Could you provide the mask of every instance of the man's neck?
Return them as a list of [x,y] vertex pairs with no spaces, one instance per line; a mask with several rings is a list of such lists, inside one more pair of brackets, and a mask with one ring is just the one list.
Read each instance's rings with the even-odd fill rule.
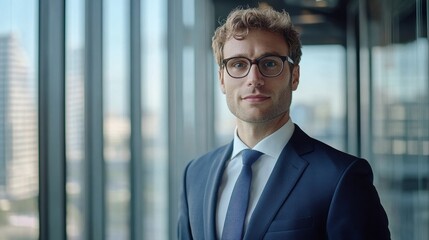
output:
[[249,148],[253,148],[256,144],[266,137],[270,135],[279,129],[285,124],[289,121],[289,116],[290,115],[286,114],[281,117],[273,120],[261,123],[251,123],[242,121],[237,118],[237,133],[242,142],[246,144]]

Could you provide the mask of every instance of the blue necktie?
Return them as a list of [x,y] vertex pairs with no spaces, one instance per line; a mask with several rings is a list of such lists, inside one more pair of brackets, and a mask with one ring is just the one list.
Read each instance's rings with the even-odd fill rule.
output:
[[243,166],[240,174],[235,184],[231,197],[226,216],[222,236],[222,240],[237,240],[242,239],[243,235],[244,225],[248,206],[252,173],[251,165],[263,154],[258,151],[249,149],[245,149],[242,153]]

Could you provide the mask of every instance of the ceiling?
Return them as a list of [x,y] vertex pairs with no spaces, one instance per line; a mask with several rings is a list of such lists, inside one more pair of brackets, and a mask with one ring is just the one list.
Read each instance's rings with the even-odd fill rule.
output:
[[[345,45],[346,41],[345,37],[346,25],[346,6],[350,0],[267,0],[262,3],[267,4],[278,10],[286,10],[291,16],[292,20],[300,33],[301,33],[301,42],[306,45],[323,44],[340,44]],[[233,1],[229,0],[213,0],[217,22],[225,19],[230,11],[239,6],[248,7],[256,7],[262,2],[255,0],[237,0]]]

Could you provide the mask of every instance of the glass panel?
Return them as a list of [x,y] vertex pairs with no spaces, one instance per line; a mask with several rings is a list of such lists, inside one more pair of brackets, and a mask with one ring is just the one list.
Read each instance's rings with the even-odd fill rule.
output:
[[77,0],[73,1],[66,1],[66,67],[65,71],[66,79],[66,148],[67,170],[67,181],[66,185],[67,199],[67,233],[68,239],[83,239],[84,205],[84,183],[85,173],[83,160],[85,156],[84,141],[85,126],[84,121],[85,114],[84,113],[84,45],[85,37],[84,33],[85,29],[85,5],[83,0]]
[[429,109],[427,79],[428,52],[427,39],[418,39],[409,43],[395,44],[384,47],[373,47],[374,86],[373,95],[374,100],[373,119],[374,128],[373,135],[374,146],[372,159],[376,159],[375,166],[383,200],[389,215],[392,235],[396,239],[429,239],[429,231],[427,227],[429,223],[429,193],[428,189],[429,163]]
[[429,85],[428,70],[429,60],[428,55],[429,49],[427,35],[427,9],[421,1],[396,1],[380,0],[376,3],[381,6],[382,11],[374,13],[370,37],[373,44],[371,50],[372,66],[372,126],[372,156],[376,183],[389,218],[392,239],[405,240],[418,240],[429,239],[429,112]]
[[121,1],[113,0],[107,0],[104,5],[103,45],[104,49],[103,64],[104,77],[103,84],[104,98],[103,102],[104,112],[104,155],[106,163],[106,206],[107,210],[106,229],[107,239],[129,239],[129,207],[130,195],[129,172],[130,150],[129,142],[130,136],[129,97],[129,38],[129,23],[128,19],[129,15],[129,2],[125,0]]
[[167,103],[168,99],[167,90],[167,53],[166,44],[167,28],[166,24],[167,16],[167,1],[163,0],[159,1],[144,0],[142,4],[142,83],[142,127],[143,149],[143,179],[144,189],[143,193],[144,205],[143,233],[145,239],[168,239],[168,160],[168,150],[167,139],[168,135],[167,112]]
[[38,1],[30,1],[26,0],[14,1],[0,1],[0,233],[2,239],[37,239],[39,231],[39,217],[37,201],[38,193],[38,116],[37,63],[38,55],[37,50],[38,30],[37,21]]
[[345,130],[346,117],[345,72],[345,48],[339,45],[331,45],[309,46],[307,45],[302,48],[303,56],[300,65],[300,80],[298,88],[293,94],[291,113],[292,120],[311,136],[341,150],[345,150],[346,145]]

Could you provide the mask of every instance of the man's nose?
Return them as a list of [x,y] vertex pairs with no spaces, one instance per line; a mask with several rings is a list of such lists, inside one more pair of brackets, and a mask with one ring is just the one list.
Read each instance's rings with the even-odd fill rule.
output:
[[247,77],[248,79],[248,83],[249,87],[250,85],[259,86],[264,85],[263,75],[260,72],[258,64],[254,63],[253,62],[250,66],[249,72]]

